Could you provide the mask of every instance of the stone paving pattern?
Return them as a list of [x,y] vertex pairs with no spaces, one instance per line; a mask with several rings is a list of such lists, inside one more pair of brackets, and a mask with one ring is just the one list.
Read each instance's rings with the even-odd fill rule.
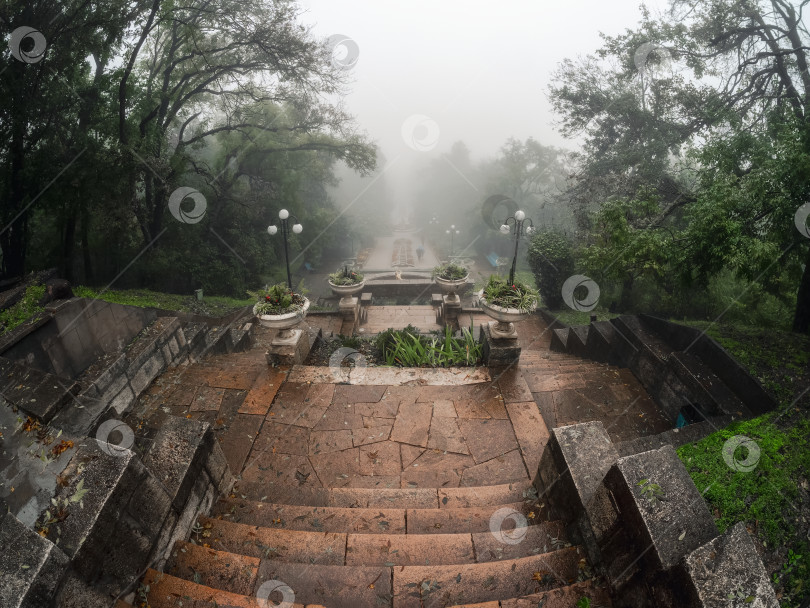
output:
[[[259,327],[253,349],[243,353],[212,356],[199,363],[167,371],[147,391],[127,421],[140,427],[159,426],[162,417],[172,415],[208,421],[218,436],[232,471],[241,473],[241,487],[259,495],[282,496],[309,488],[445,488],[490,485],[529,480],[534,476],[551,427],[601,419],[614,443],[670,429],[670,425],[630,371],[549,351],[550,333],[539,315],[519,324],[519,336],[523,351],[519,365],[494,375],[491,381],[449,386],[424,385],[418,380],[403,380],[404,385],[374,385],[375,368],[366,368],[367,385],[287,381],[289,369],[268,367],[264,355],[272,332]],[[415,320],[406,306],[389,319],[400,319],[399,326]],[[313,317],[330,324],[333,318]]]

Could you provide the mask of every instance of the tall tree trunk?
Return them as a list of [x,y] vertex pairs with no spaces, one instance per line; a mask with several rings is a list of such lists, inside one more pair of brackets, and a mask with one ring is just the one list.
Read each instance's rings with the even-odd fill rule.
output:
[[805,268],[800,281],[797,297],[797,301],[793,324],[793,331],[800,333],[810,334],[810,248],[808,248],[808,253],[805,262]]
[[66,215],[63,234],[61,270],[62,276],[69,281],[74,281],[73,273],[74,261],[75,241],[76,225],[77,219],[75,206],[69,201],[65,210]]
[[13,278],[23,276],[25,271],[25,261],[28,212],[24,205],[25,190],[23,182],[23,173],[25,161],[24,139],[25,135],[25,122],[22,116],[18,115],[13,117],[12,136],[9,148],[10,163],[6,219],[2,223],[11,222],[4,226],[0,227],[0,246],[3,256],[2,265],[4,278]]
[[86,284],[92,284],[94,279],[90,246],[88,238],[88,233],[89,215],[86,204],[82,207],[81,226],[81,246],[83,257],[83,267],[84,275],[83,279]]

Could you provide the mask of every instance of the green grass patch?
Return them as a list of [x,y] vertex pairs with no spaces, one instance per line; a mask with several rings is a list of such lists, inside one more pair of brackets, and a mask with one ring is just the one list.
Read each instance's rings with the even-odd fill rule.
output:
[[[698,489],[702,492],[721,532],[742,520],[766,550],[776,556],[788,554],[780,569],[772,573],[772,583],[783,593],[782,607],[796,607],[808,590],[802,588],[810,575],[810,547],[803,537],[806,530],[805,515],[796,507],[802,505],[802,495],[807,496],[807,473],[810,469],[810,421],[799,416],[789,422],[782,418],[779,425],[773,423],[781,414],[773,412],[754,419],[733,423],[698,442],[680,447],[677,452]],[[722,447],[733,437],[739,434],[754,441],[759,451],[758,457],[744,446],[738,447],[734,454],[735,461],[757,463],[751,471],[737,470],[725,461]]]
[[45,293],[46,289],[45,285],[39,286],[32,285],[27,288],[21,300],[7,309],[0,312],[0,335],[11,331],[19,326],[33,315],[42,312],[43,308],[38,305]]
[[158,308],[167,310],[187,312],[210,316],[221,316],[238,309],[256,303],[253,298],[238,299],[220,296],[206,296],[201,300],[197,300],[195,296],[190,296],[157,292],[145,289],[113,290],[101,291],[93,288],[82,286],[73,287],[74,294],[78,297],[90,298],[118,304],[149,308]]

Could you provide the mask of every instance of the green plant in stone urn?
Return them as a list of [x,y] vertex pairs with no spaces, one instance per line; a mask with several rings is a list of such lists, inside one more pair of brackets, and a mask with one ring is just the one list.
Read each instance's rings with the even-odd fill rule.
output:
[[447,302],[459,304],[460,299],[455,290],[466,284],[469,273],[468,268],[456,263],[451,262],[436,266],[433,270],[432,275],[437,284],[447,294]]
[[513,324],[528,317],[537,307],[539,300],[539,294],[535,289],[518,280],[511,284],[504,278],[495,275],[491,275],[480,300],[482,308],[487,315],[494,319],[497,323],[489,325],[492,335],[497,338],[515,338],[517,334]]
[[310,305],[309,300],[301,294],[295,292],[283,283],[255,293],[247,292],[256,297],[258,301],[253,308],[254,313],[263,327],[280,330],[273,343],[281,343],[294,337],[293,327],[302,321],[305,317]]
[[363,275],[345,266],[328,276],[328,283],[333,294],[341,297],[339,306],[342,308],[353,308],[356,303],[356,299],[353,296],[361,291],[365,284]]

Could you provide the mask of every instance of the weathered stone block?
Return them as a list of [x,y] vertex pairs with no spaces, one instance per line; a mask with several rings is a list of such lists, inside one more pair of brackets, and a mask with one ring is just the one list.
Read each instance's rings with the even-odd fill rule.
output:
[[11,514],[6,512],[0,519],[0,606],[7,608],[39,608],[50,605],[60,583],[67,569],[69,561],[68,557],[48,539],[42,537],[24,525]]
[[737,523],[722,535],[717,537],[686,555],[681,565],[685,578],[685,586],[691,602],[688,608],[717,608],[729,606],[729,594],[742,594],[744,605],[753,608],[778,608],[778,602],[770,583],[769,578],[752,540],[743,523]]
[[717,529],[705,503],[672,446],[667,445],[659,449],[620,458],[605,477],[605,484],[617,506],[629,543],[627,550],[639,558],[640,566],[650,571],[672,569],[682,557],[717,536]]
[[607,472],[618,458],[618,454],[600,420],[568,426],[554,428],[541,458],[538,474],[534,482],[539,494],[547,501],[555,517],[571,522],[591,500]]
[[119,415],[126,411],[133,402],[135,401],[136,397],[132,390],[129,386],[125,386],[109,403],[109,407],[115,410]]
[[140,368],[134,370],[132,366],[128,371],[128,374],[132,388],[136,394],[140,394],[152,381],[159,374],[166,369],[166,363],[160,350],[155,349],[150,357],[145,360]]
[[151,446],[144,457],[144,463],[164,486],[177,513],[183,511],[199,475],[207,470],[214,485],[222,485],[225,478],[230,476],[224,455],[208,423],[182,418],[171,417],[159,429]]

